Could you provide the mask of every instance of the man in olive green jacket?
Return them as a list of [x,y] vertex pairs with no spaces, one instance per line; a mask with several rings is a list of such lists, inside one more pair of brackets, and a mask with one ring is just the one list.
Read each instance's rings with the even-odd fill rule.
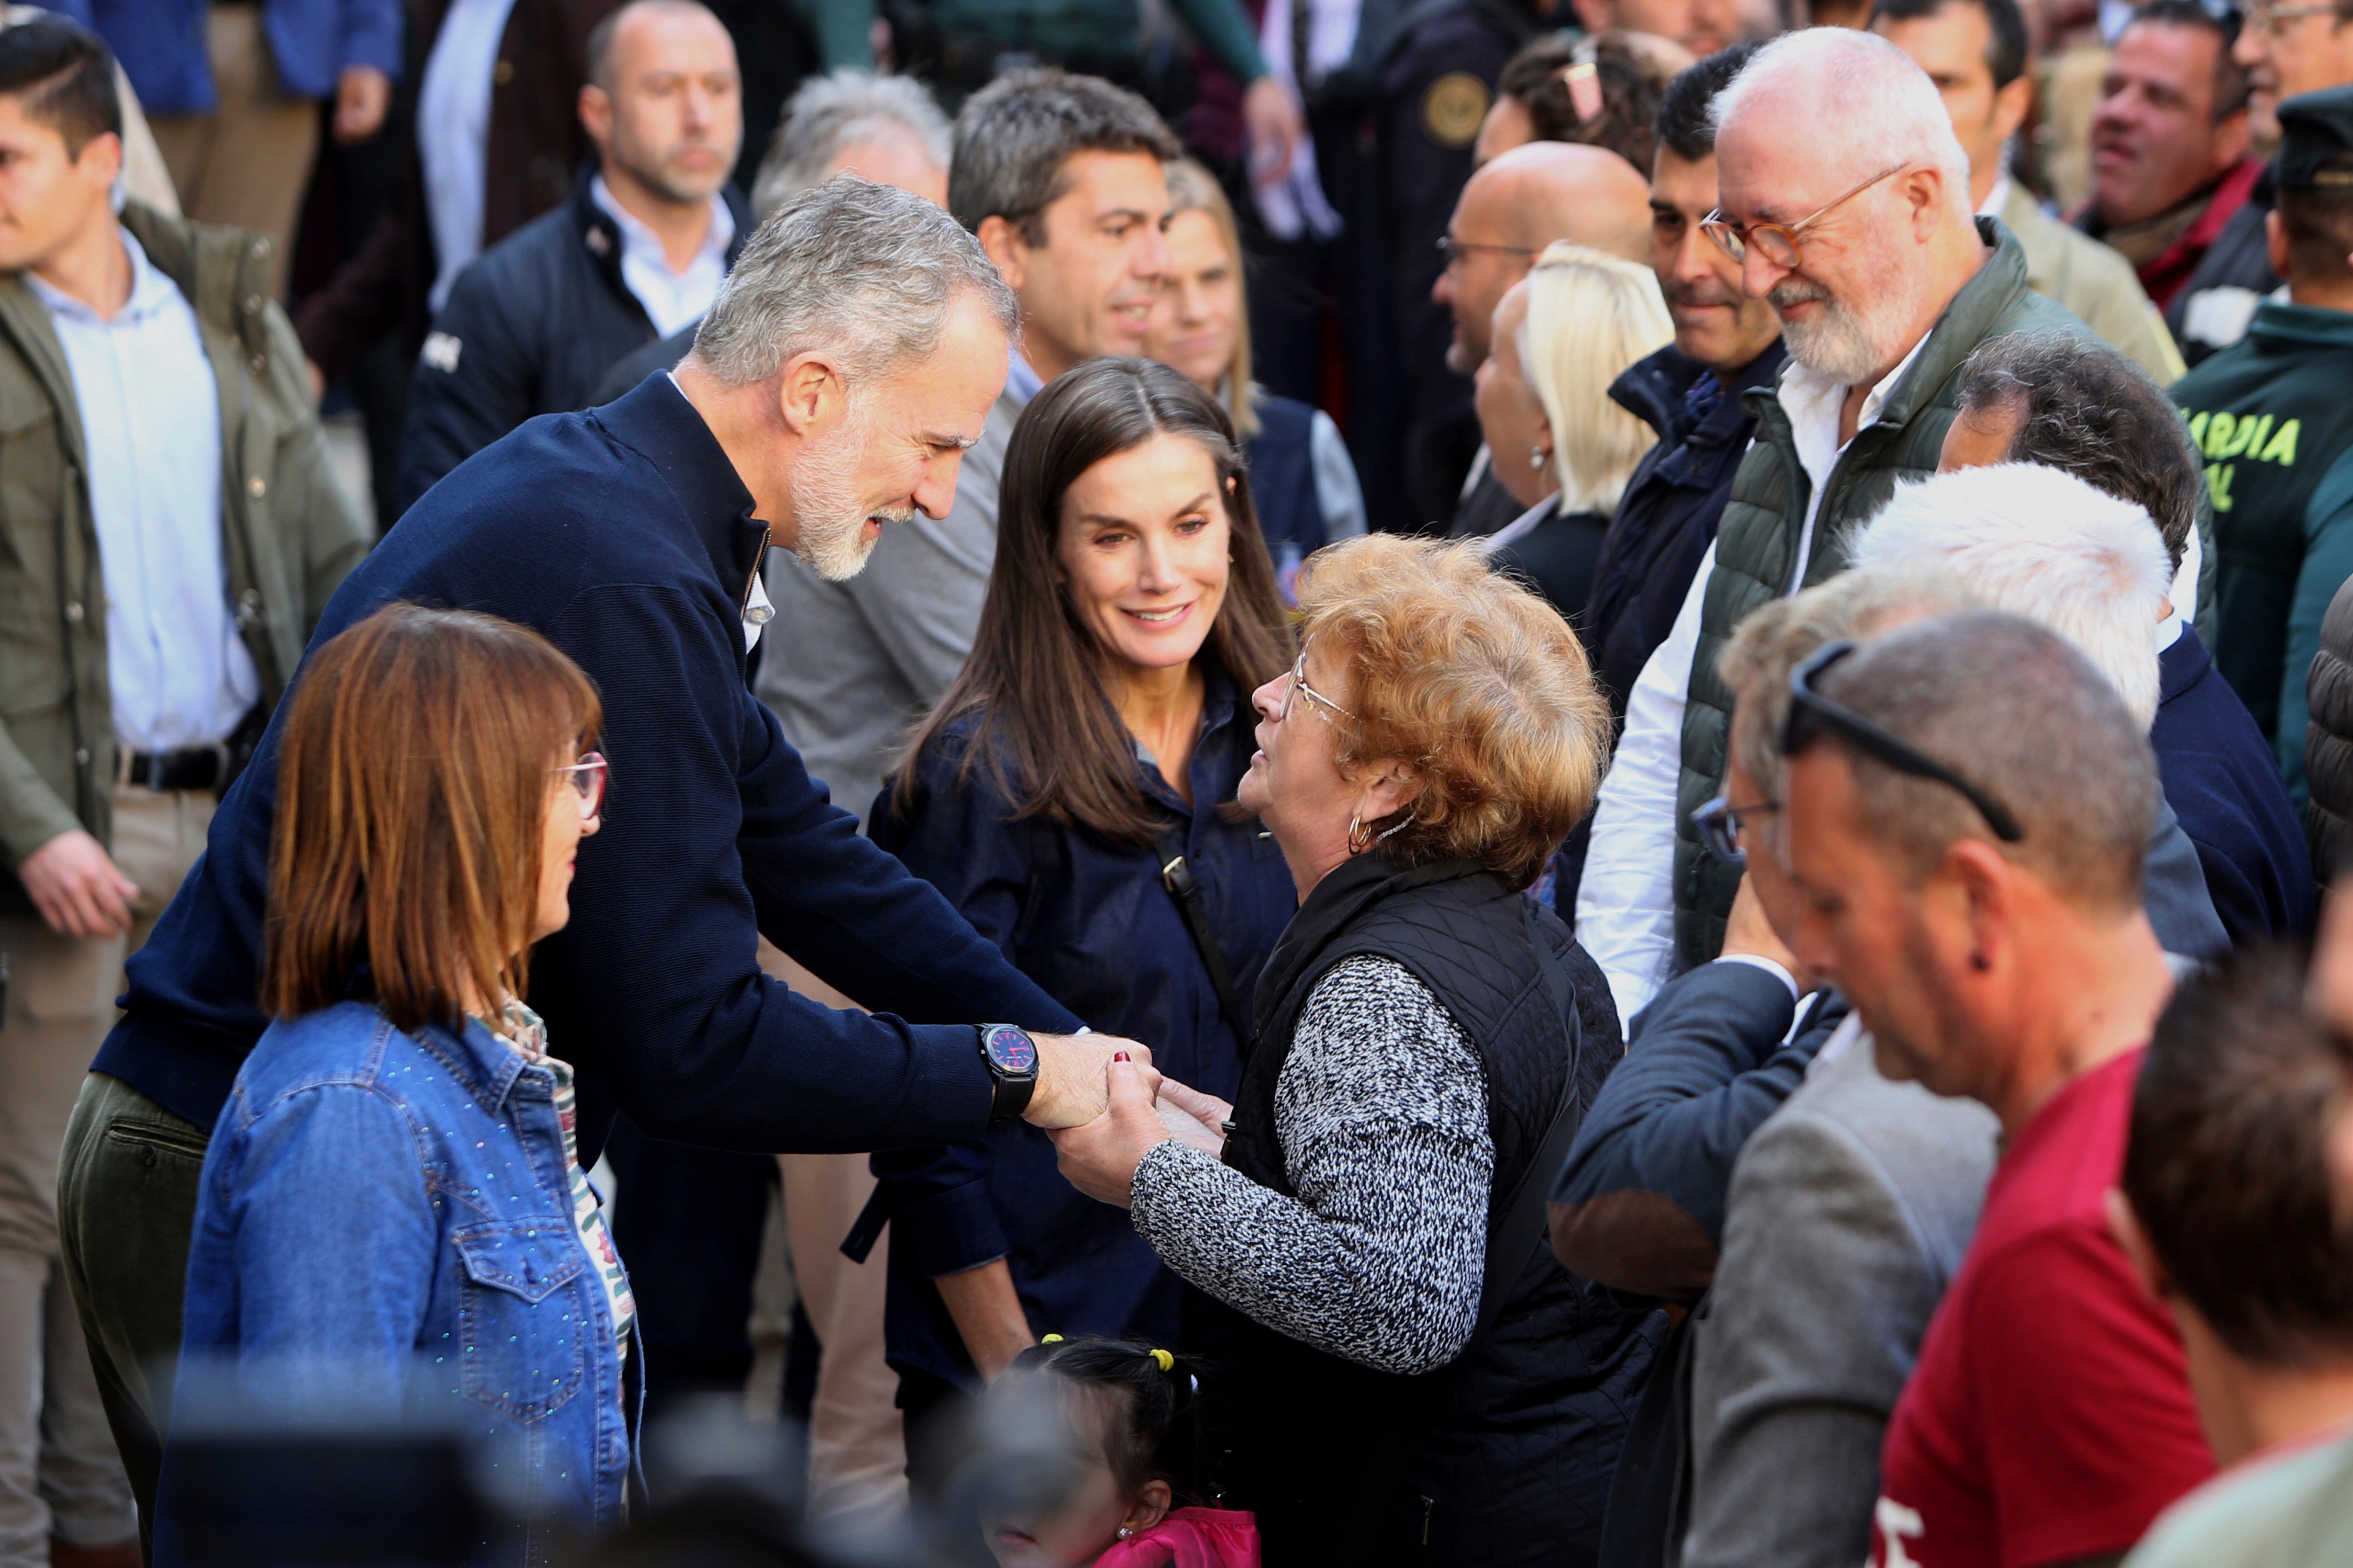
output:
[[1825,28],[1788,35],[1765,47],[1717,100],[1720,237],[1743,254],[1745,292],[1771,300],[1783,317],[1789,360],[1777,388],[1747,395],[1759,425],[1736,477],[1715,543],[1673,630],[1630,693],[1624,740],[1603,792],[1577,906],[1577,935],[1608,973],[1622,1016],[1638,1010],[1668,975],[1715,956],[1739,873],[1709,865],[1688,816],[1720,790],[1731,699],[1715,668],[1716,657],[1747,611],[1844,568],[1843,532],[1878,509],[1900,480],[1933,473],[1953,411],[1958,367],[1986,338],[2025,330],[2090,334],[2069,312],[2029,289],[2025,256],[1996,222],[1973,217],[1966,158],[1931,79],[1891,43],[1873,34]]
[[55,1201],[58,1153],[77,1092],[114,1016],[123,968],[198,855],[239,733],[258,733],[330,595],[370,542],[362,517],[331,473],[295,337],[271,294],[269,241],[111,202],[122,146],[111,57],[88,32],[52,17],[0,31],[0,842],[11,875],[0,879],[0,948],[11,973],[0,1050],[0,1568],[51,1560],[48,1551],[119,1545],[136,1527],[88,1355],[67,1303]]

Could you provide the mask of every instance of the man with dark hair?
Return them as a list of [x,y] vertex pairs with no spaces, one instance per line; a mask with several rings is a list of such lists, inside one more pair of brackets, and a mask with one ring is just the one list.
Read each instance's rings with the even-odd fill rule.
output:
[[2236,12],[2214,13],[2194,0],[2147,0],[2116,40],[2092,122],[2093,198],[2074,220],[2078,228],[2117,249],[2133,266],[2145,291],[2174,322],[2171,308],[2202,258],[2249,195],[2263,169],[2249,154],[2248,80],[2232,54],[2239,30]]
[[2113,683],[2057,634],[2016,616],[1975,610],[1822,648],[1792,675],[1782,829],[1801,915],[1796,959],[1851,999],[1885,1076],[1983,1103],[2001,1122],[2002,1150],[1967,1256],[1936,1310],[1886,1433],[1872,1554],[1877,1566],[2085,1563],[2123,1552],[2162,1509],[2212,1472],[2173,1326],[2141,1288],[2106,1225],[2105,1193],[2118,1177],[2139,1052],[2173,982],[2142,905],[2142,866],[2162,795],[2146,740]]
[[[2353,83],[2353,0],[2260,0],[2248,7],[2233,51],[2234,58],[2249,74],[2252,127],[2256,143],[2275,145],[2280,135],[2277,108],[2286,99]],[[2276,195],[2269,169],[2251,192],[2249,201],[2224,226],[2168,313],[2186,358],[2193,367],[2209,354],[2241,341],[2260,302],[2283,282],[2271,263],[2265,227]]]
[[2044,214],[2033,195],[2012,179],[2004,164],[2005,151],[2031,111],[2034,93],[2026,23],[2016,0],[1878,0],[1870,25],[1920,65],[1938,88],[1970,162],[1970,196],[1978,215],[1999,219],[2018,239],[2027,260],[2029,288],[2060,303],[2160,382],[2171,382],[2183,370],[2179,353],[2126,262],[2112,249]]
[[139,1528],[66,1287],[56,1197],[59,1147],[87,1066],[112,1022],[126,955],[138,951],[203,848],[216,795],[292,673],[308,630],[367,544],[364,524],[332,477],[290,326],[274,302],[269,242],[110,201],[122,151],[111,55],[91,34],[47,18],[0,30],[0,398],[19,410],[0,523],[0,602],[9,605],[0,689],[12,693],[0,731],[0,843],[13,875],[0,880],[0,955],[11,973],[0,1052],[0,1564],[61,1563],[96,1562],[89,1549],[121,1546]]
[[2300,810],[2305,798],[2306,684],[2328,600],[2353,572],[2353,404],[2344,395],[2353,359],[2353,85],[2288,100],[2278,108],[2284,140],[2274,168],[2278,203],[2266,220],[2273,265],[2288,279],[2289,301],[2264,301],[2255,312],[2245,340],[2208,361],[2171,389],[2204,460],[2219,548],[2215,662],[2274,748],[2281,771]]
[[1743,294],[1738,267],[1699,227],[1716,205],[1713,100],[1755,52],[1755,45],[1736,45],[1683,69],[1670,83],[1660,105],[1650,193],[1650,258],[1676,328],[1675,342],[1627,369],[1610,387],[1611,397],[1652,426],[1660,437],[1630,478],[1599,550],[1589,607],[1578,626],[1615,713],[1623,714],[1627,694],[1650,655],[1665,637],[1721,516],[1732,478],[1756,422],[1742,399],[1751,388],[1769,386],[1784,361],[1779,321],[1767,302]]
[[2200,461],[2168,395],[2119,354],[2103,345],[2052,334],[2015,334],[1987,342],[1963,366],[1959,409],[1941,452],[1939,472],[1995,463],[2031,463],[2064,471],[2140,509],[2158,525],[2175,566],[2171,600],[2156,629],[2159,650],[2160,697],[2150,732],[2166,793],[2195,847],[2218,917],[2233,942],[2308,937],[2315,912],[2314,888],[2302,832],[2268,745],[2243,704],[2219,673],[2184,606],[2212,604],[2215,559]]
[[612,363],[633,349],[674,332],[704,313],[753,226],[748,209],[728,181],[743,136],[740,81],[733,40],[723,26],[697,0],[633,0],[600,21],[588,37],[587,80],[578,94],[577,116],[596,150],[596,168],[583,174],[568,204],[529,223],[454,276],[417,361],[401,447],[399,503],[404,510],[459,462],[535,415],[586,407]]
[[2139,1075],[2119,1194],[2111,1196],[2111,1218],[2146,1284],[2179,1324],[2204,1426],[2225,1472],[2168,1510],[2126,1561],[2134,1568],[2274,1568],[2343,1559],[2353,1542],[2347,1481],[2353,1451],[2343,1435],[2353,1417],[2353,1241],[2332,1176],[2328,1145],[2341,1137],[2353,1079],[2353,1043],[2308,1010],[2300,966],[2274,952],[2260,952],[2186,985],[2159,1020]]

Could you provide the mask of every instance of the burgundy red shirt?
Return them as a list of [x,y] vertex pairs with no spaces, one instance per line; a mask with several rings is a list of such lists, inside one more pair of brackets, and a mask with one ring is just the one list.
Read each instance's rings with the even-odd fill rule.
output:
[[2104,1194],[2119,1182],[2141,1050],[2136,1049],[2064,1085],[2019,1132],[1993,1175],[1972,1247],[1927,1330],[1914,1377],[1898,1401],[1885,1441],[1871,1560],[1875,1568],[2037,1568],[2118,1552],[2136,1542],[2158,1513],[2215,1470],[2189,1388],[2182,1350],[2172,1321],[2148,1295],[2108,1227]]

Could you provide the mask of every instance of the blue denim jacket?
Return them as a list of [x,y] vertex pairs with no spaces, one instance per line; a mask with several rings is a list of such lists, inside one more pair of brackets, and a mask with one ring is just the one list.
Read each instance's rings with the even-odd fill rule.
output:
[[[552,1073],[470,1018],[461,1037],[436,1026],[403,1033],[369,1003],[351,1001],[269,1028],[241,1068],[206,1158],[187,1273],[183,1339],[184,1370],[234,1361],[247,1368],[310,1361],[332,1365],[355,1398],[388,1416],[426,1405],[456,1416],[492,1465],[522,1472],[497,1478],[501,1494],[531,1497],[533,1514],[569,1533],[614,1528],[623,1521],[632,1440],[608,1300],[573,1217]],[[487,1546],[486,1563],[537,1563],[546,1555],[545,1531],[523,1530]],[[158,1517],[157,1562],[173,1561],[169,1500]]]

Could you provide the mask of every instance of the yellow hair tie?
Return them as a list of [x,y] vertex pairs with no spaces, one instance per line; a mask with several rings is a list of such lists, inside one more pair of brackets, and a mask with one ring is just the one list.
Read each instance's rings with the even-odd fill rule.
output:
[[1063,1342],[1063,1336],[1058,1333],[1050,1333],[1043,1336],[1040,1342],[1044,1344],[1051,1344]]
[[1151,1357],[1160,1371],[1165,1373],[1172,1372],[1174,1368],[1174,1358],[1172,1353],[1165,1349],[1155,1348],[1150,1352]]

